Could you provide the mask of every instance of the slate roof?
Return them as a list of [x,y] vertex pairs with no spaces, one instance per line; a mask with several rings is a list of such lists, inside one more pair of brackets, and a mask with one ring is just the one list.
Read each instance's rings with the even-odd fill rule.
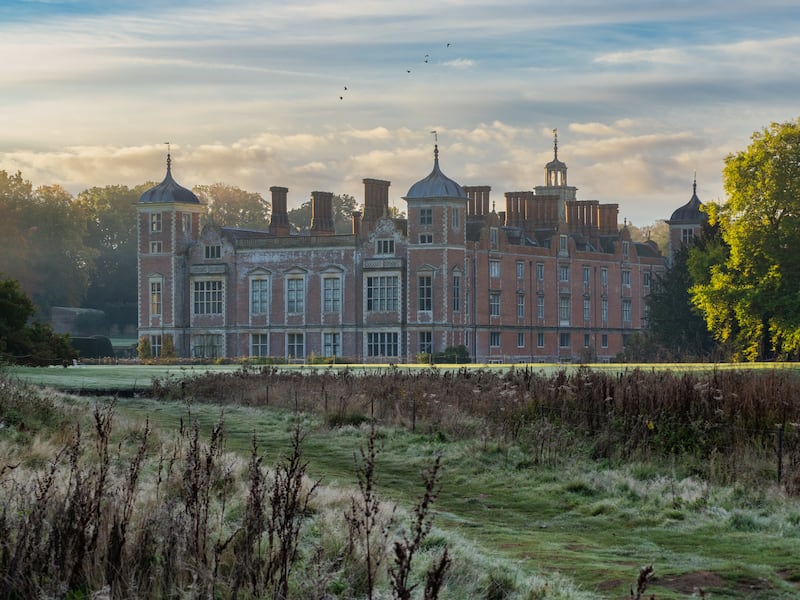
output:
[[460,185],[453,180],[444,175],[440,169],[438,157],[438,144],[434,151],[434,166],[432,171],[428,176],[412,185],[405,197],[406,199],[437,198],[435,199],[448,198],[468,199],[466,193]]
[[192,191],[179,185],[173,178],[171,174],[171,159],[168,154],[167,161],[167,171],[164,180],[159,184],[144,192],[139,199],[139,203],[150,203],[154,204],[167,203],[201,204],[199,199]]

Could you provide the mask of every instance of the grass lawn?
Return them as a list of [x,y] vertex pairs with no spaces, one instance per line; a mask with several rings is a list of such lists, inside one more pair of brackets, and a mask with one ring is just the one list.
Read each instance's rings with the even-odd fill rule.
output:
[[[783,497],[773,485],[757,490],[706,485],[702,473],[690,472],[682,464],[646,465],[603,464],[585,459],[539,467],[517,448],[479,439],[455,441],[435,433],[381,430],[382,451],[378,460],[378,490],[383,496],[410,507],[421,491],[420,472],[430,465],[436,452],[442,455],[442,491],[436,503],[436,526],[461,536],[530,575],[557,571],[579,584],[590,596],[602,599],[628,598],[641,566],[653,563],[656,575],[646,593],[662,600],[705,596],[715,598],[787,599],[800,597],[800,499]],[[353,427],[328,428],[322,415],[296,414],[286,410],[225,406],[224,417],[228,449],[247,454],[254,434],[267,462],[273,462],[287,450],[293,426],[300,419],[307,434],[303,448],[310,475],[327,483],[353,484],[353,454],[366,443],[367,430]],[[62,389],[146,389],[153,377],[240,369],[240,365],[189,366],[89,365],[65,368],[6,368],[6,372],[22,380]],[[156,401],[143,397],[118,399],[118,414],[133,418],[149,417],[155,425],[168,431],[187,418],[187,409],[207,430],[220,416],[221,406]],[[696,369],[749,367],[744,365],[696,365]],[[546,373],[563,368],[559,365],[535,365]],[[682,368],[687,366],[641,365],[645,368]],[[636,365],[608,365],[612,369],[631,369]],[[105,402],[101,398],[75,400],[82,403]],[[780,366],[796,369],[795,363]]]
[[[714,598],[800,598],[800,502],[779,497],[775,489],[745,493],[741,490],[710,487],[676,472],[676,477],[629,465],[600,465],[586,461],[556,468],[531,466],[518,450],[476,440],[452,441],[418,432],[388,430],[381,433],[382,451],[378,460],[379,493],[407,506],[416,500],[421,489],[420,472],[430,464],[435,453],[442,453],[442,492],[436,503],[436,526],[457,533],[495,555],[518,565],[525,573],[560,572],[575,581],[595,598],[626,598],[641,566],[653,563],[657,573],[647,592],[660,600],[699,597],[699,588]],[[310,475],[327,483],[353,484],[353,453],[366,443],[365,428],[328,428],[318,416],[283,411],[226,406],[224,415],[228,449],[247,454],[253,434],[268,461],[273,461],[286,450],[294,423],[301,418],[308,435],[303,447]],[[160,403],[144,398],[118,400],[118,412],[127,416],[149,416],[156,425],[170,429],[186,416],[187,407],[178,403]],[[195,404],[189,409],[205,428],[218,420],[220,406]]]

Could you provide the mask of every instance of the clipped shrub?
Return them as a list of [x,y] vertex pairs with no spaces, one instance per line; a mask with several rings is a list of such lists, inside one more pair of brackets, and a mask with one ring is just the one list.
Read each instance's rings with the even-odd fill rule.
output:
[[105,336],[92,336],[88,337],[71,337],[70,340],[73,348],[79,353],[81,358],[99,358],[114,357],[114,352],[113,347],[110,339]]
[[167,333],[163,338],[161,353],[161,358],[176,358],[176,351],[172,335]]
[[149,338],[146,336],[142,336],[139,341],[137,348],[137,354],[140,359],[144,360],[152,358],[152,350]]

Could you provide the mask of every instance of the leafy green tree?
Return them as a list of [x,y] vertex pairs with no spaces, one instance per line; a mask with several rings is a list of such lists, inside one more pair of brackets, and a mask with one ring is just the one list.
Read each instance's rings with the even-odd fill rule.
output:
[[79,306],[84,297],[89,276],[94,265],[94,253],[85,244],[85,219],[69,193],[59,186],[42,186],[33,190],[30,182],[24,180],[19,172],[11,176],[0,170],[0,229],[4,234],[1,242],[4,252],[0,256],[0,271],[16,279],[44,315],[49,314],[50,307],[58,305]]
[[267,229],[270,221],[270,202],[264,199],[260,194],[243,190],[237,187],[221,183],[216,183],[211,185],[196,186],[193,190],[200,200],[207,205],[206,221],[210,221],[222,226],[258,229]]
[[[346,234],[352,232],[352,214],[357,208],[357,204],[355,198],[346,194],[341,195],[334,195],[332,199],[332,205],[334,221],[334,231],[338,234]],[[308,232],[311,224],[311,200],[308,200],[296,208],[288,211],[288,217],[290,222],[294,227],[296,231],[303,232]]]
[[48,365],[68,361],[77,356],[69,343],[69,336],[55,334],[48,325],[38,322],[28,323],[36,311],[36,307],[22,289],[18,281],[10,278],[0,278],[0,355],[6,361],[35,365]]
[[646,299],[649,309],[647,338],[651,344],[660,348],[661,357],[672,360],[693,360],[706,357],[715,350],[714,340],[707,329],[702,313],[693,305],[690,291],[696,281],[687,265],[690,255],[693,249],[698,256],[702,255],[699,245],[682,246],[674,256],[672,266],[662,274],[655,277],[650,295]]
[[23,279],[28,269],[26,263],[32,234],[24,217],[24,208],[32,202],[33,194],[32,184],[28,181],[24,180],[20,172],[10,175],[5,171],[0,171],[0,271],[7,276],[19,281]]
[[35,306],[28,296],[22,290],[18,281],[10,278],[2,278],[0,282],[0,350],[4,349],[3,345],[11,333],[23,329],[31,316],[35,313]]
[[[51,306],[81,306],[86,292],[90,275],[94,267],[95,252],[85,244],[86,222],[82,211],[74,204],[72,196],[60,186],[40,186],[35,191],[33,201],[24,211],[32,235],[29,250],[30,270],[23,281],[23,287],[29,289],[35,304],[48,316]],[[30,289],[25,285],[26,279]]]
[[720,227],[721,235],[730,252],[723,262],[711,265],[709,282],[696,285],[692,291],[694,304],[702,310],[708,327],[719,340],[731,345],[738,356],[750,360],[797,357],[800,353],[800,255],[797,249],[800,244],[800,120],[774,124],[753,134],[748,149],[727,156],[723,173],[727,202],[710,210],[709,220]]

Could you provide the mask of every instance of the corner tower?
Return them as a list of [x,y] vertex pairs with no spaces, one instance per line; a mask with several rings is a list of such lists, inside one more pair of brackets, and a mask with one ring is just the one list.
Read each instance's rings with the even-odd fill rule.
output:
[[440,170],[438,142],[434,149],[434,162],[432,171],[428,176],[411,186],[404,199],[407,203],[408,227],[407,268],[407,321],[408,325],[407,356],[412,357],[419,353],[438,353],[450,346],[464,344],[464,326],[466,322],[466,310],[465,293],[467,288],[466,217],[468,197],[463,188]]
[[139,338],[150,342],[152,356],[160,356],[166,344],[172,344],[179,357],[188,354],[189,294],[186,257],[188,249],[198,238],[200,226],[200,216],[206,209],[194,193],[178,184],[173,178],[171,172],[171,157],[168,151],[165,178],[161,183],[143,193],[137,203],[138,246],[137,251],[138,291],[138,320]]
[[695,174],[692,188],[693,192],[689,201],[673,212],[667,223],[669,227],[668,261],[671,265],[675,254],[681,247],[690,243],[692,239],[699,236],[707,219],[707,215],[703,210],[703,204],[697,196],[697,183]]

